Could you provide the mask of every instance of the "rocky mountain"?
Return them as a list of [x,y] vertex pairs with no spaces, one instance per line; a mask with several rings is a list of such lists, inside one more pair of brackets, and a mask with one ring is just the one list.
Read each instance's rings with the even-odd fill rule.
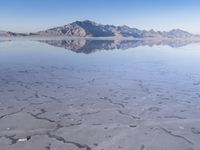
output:
[[82,21],[77,21],[67,25],[50,29],[49,29],[45,31],[41,31],[34,34],[37,35],[44,35],[53,36],[51,35],[60,36],[70,36],[87,37],[85,36],[92,37],[108,37],[115,36],[115,34],[113,30],[112,32],[112,27],[108,25],[105,26],[105,25],[98,24],[94,22],[86,20],[87,21],[80,22]]
[[124,25],[124,26],[105,25],[99,24],[95,22],[87,20],[83,21],[78,21],[68,24],[64,26],[58,27],[35,33],[33,33],[33,35],[52,36],[56,36],[85,37],[123,37],[142,38],[187,38],[196,37],[196,36],[188,32],[178,29],[174,29],[168,32],[164,32],[151,30],[150,31],[135,29],[137,28],[132,28]]
[[105,25],[94,22],[89,20],[84,20],[86,21],[78,21],[62,26],[49,29],[44,31],[40,31],[35,33],[31,33],[27,34],[10,32],[0,31],[0,36],[9,36],[7,37],[14,36],[57,36],[78,37],[112,37],[119,38],[123,37],[128,38],[194,38],[199,37],[200,39],[200,36],[194,35],[188,32],[178,29],[174,29],[170,31],[167,32],[163,31],[164,32],[159,31],[149,30],[150,31],[144,30],[140,30],[136,28],[132,28],[125,25],[123,26]]

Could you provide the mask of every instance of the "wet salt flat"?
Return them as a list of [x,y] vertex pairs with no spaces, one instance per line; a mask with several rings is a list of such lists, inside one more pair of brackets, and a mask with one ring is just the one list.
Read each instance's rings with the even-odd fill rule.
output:
[[200,44],[190,44],[181,42],[159,43],[154,44],[150,43],[137,42],[93,41],[76,40],[66,41],[20,41],[4,41],[0,42],[0,150],[7,150],[119,150],[200,150],[200,58]]

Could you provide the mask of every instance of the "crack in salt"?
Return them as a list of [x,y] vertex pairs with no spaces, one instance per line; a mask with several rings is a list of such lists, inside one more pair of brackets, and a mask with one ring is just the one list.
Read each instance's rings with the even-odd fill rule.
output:
[[49,138],[52,138],[58,141],[68,144],[72,144],[81,149],[83,149],[83,148],[87,150],[92,150],[89,146],[85,144],[81,144],[73,141],[68,141],[64,139],[64,138],[60,136],[54,135],[48,132],[47,135]]
[[194,145],[193,142],[188,139],[187,138],[180,135],[178,135],[171,132],[173,131],[170,131],[164,128],[159,128],[162,130],[166,133],[172,136],[182,139],[188,143],[192,145]]

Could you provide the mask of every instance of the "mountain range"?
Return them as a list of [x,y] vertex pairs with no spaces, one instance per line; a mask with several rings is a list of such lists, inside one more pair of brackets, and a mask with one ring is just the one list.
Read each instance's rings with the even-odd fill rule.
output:
[[0,31],[0,36],[56,36],[77,37],[102,37],[129,38],[187,38],[200,37],[199,35],[195,35],[185,31],[178,29],[174,29],[170,31],[166,32],[167,31],[160,31],[148,30],[150,31],[144,30],[140,30],[136,28],[132,28],[125,25],[123,26],[105,25],[94,22],[89,20],[84,20],[86,21],[77,21],[66,25],[53,28],[42,31],[27,34],[21,33],[8,32],[4,31]]
[[30,34],[20,33],[16,33],[8,31],[4,31],[0,30],[0,37],[5,37],[18,36],[27,36]]

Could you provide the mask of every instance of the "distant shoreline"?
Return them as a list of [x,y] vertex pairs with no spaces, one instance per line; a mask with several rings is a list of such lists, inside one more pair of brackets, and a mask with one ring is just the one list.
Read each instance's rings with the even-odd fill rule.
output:
[[146,40],[153,41],[160,41],[167,40],[172,41],[170,40],[185,41],[199,41],[200,43],[200,37],[196,37],[180,38],[142,38],[126,37],[77,37],[61,36],[40,36],[36,35],[38,36],[8,36],[7,37],[3,36],[0,37],[0,40],[113,40],[118,41],[131,40],[135,40],[148,41]]

